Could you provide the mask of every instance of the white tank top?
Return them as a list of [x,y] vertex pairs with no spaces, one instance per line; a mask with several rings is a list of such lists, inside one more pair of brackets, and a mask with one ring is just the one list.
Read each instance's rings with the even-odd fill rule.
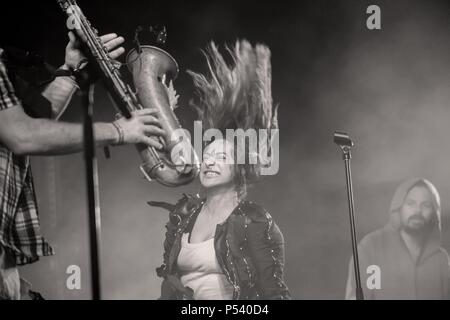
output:
[[178,258],[178,267],[181,273],[181,281],[183,285],[191,288],[194,292],[194,300],[231,300],[233,296],[233,288],[224,275],[216,258],[214,244],[214,237],[206,241],[197,243],[188,243],[189,233],[184,233],[182,237],[181,248]]

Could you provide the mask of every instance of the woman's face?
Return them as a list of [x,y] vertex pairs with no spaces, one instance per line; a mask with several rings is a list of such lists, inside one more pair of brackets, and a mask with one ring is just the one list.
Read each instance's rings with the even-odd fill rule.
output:
[[216,140],[208,145],[203,152],[203,161],[201,166],[200,181],[203,187],[208,188],[221,186],[225,186],[228,184],[233,184],[234,174],[234,160],[233,145],[226,140],[220,139],[221,140]]

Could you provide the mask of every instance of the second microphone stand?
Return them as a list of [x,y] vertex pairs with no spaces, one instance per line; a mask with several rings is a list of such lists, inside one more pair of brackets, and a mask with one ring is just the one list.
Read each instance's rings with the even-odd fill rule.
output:
[[343,158],[345,165],[346,185],[347,189],[347,193],[349,212],[350,226],[353,256],[353,260],[354,266],[356,287],[355,290],[357,300],[364,300],[364,296],[362,288],[361,281],[360,269],[358,252],[356,228],[354,203],[353,190],[351,168],[351,148],[354,144],[347,134],[339,132],[335,132],[334,136],[334,140],[336,144],[338,144],[343,154]]

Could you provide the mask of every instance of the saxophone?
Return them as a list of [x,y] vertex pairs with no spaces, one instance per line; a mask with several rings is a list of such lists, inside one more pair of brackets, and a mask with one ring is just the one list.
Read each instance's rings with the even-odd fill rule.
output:
[[145,177],[150,181],[155,180],[164,185],[172,187],[184,185],[192,181],[199,174],[199,164],[198,157],[187,134],[181,127],[173,111],[173,105],[170,93],[174,92],[171,81],[178,75],[178,65],[174,58],[162,49],[152,46],[141,46],[131,51],[127,57],[127,64],[132,75],[136,93],[123,81],[116,63],[110,59],[99,37],[74,0],[56,0],[61,8],[68,16],[67,27],[76,29],[79,36],[83,38],[91,59],[102,78],[108,92],[122,115],[129,118],[132,111],[144,108],[155,108],[159,111],[158,117],[165,134],[160,138],[161,142],[165,147],[164,152],[158,151],[154,148],[138,143],[136,147],[143,161],[140,168]]

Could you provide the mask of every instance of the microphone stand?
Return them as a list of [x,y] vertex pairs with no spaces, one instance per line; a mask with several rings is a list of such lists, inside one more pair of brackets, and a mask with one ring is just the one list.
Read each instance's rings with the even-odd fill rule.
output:
[[340,148],[343,153],[343,158],[345,166],[346,183],[349,212],[350,225],[354,267],[356,288],[355,287],[356,299],[359,300],[364,300],[364,296],[361,284],[360,268],[357,244],[357,240],[356,229],[354,203],[352,180],[351,169],[351,149],[354,145],[353,141],[350,138],[346,133],[336,131],[334,134],[334,141]]
[[100,271],[100,239],[101,223],[99,202],[98,181],[98,174],[97,161],[95,153],[95,145],[93,125],[94,84],[93,83],[82,89],[81,92],[83,108],[83,128],[84,150],[84,154],[86,169],[86,175],[88,204],[89,226],[90,252],[91,270],[92,295],[92,300],[101,300]]

